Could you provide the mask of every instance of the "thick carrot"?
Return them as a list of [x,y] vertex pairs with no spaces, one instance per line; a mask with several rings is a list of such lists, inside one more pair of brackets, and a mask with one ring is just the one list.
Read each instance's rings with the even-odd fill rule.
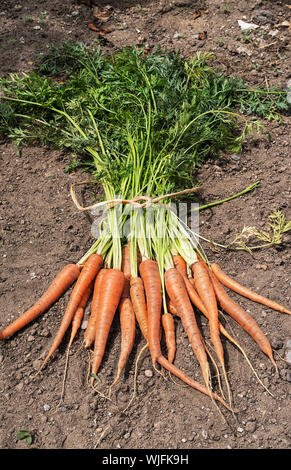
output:
[[96,318],[98,309],[98,302],[100,294],[100,285],[105,272],[106,272],[106,268],[104,268],[99,271],[97,275],[94,283],[94,287],[93,296],[91,304],[91,310],[89,319],[84,335],[84,344],[87,349],[93,344],[95,337]]
[[122,298],[120,302],[119,308],[120,314],[121,336],[121,346],[119,359],[117,369],[117,373],[114,381],[111,387],[117,383],[126,364],[131,352],[133,348],[135,336],[136,326],[136,322],[135,315],[132,304],[130,298]]
[[130,279],[130,296],[137,321],[140,329],[145,339],[147,340],[148,334],[147,309],[146,300],[145,295],[144,286],[142,278],[138,277],[135,277]]
[[94,383],[94,377],[98,371],[102,361],[111,325],[119,303],[123,292],[125,281],[124,274],[118,269],[111,268],[105,270],[105,274],[102,278],[100,286],[100,295],[96,320],[96,327],[92,365],[91,369],[92,377],[91,383]]
[[208,387],[210,383],[210,369],[201,333],[198,327],[195,316],[187,291],[183,278],[183,277],[176,268],[171,268],[166,271],[164,276],[166,289],[168,295],[181,318],[184,329],[187,334],[189,340],[196,357],[200,364],[204,381]]
[[59,329],[54,339],[49,352],[42,364],[38,372],[42,369],[56,350],[60,344],[69,326],[76,311],[87,288],[95,278],[103,263],[103,259],[101,255],[96,254],[92,254],[85,263],[74,287]]
[[172,314],[170,313],[164,313],[162,316],[162,324],[165,335],[168,356],[168,360],[171,364],[174,361],[176,349],[175,325],[174,319]]
[[209,323],[210,337],[218,358],[220,362],[224,368],[224,353],[220,337],[218,315],[218,311],[217,302],[215,294],[209,275],[207,268],[204,262],[198,261],[192,265],[192,271],[194,276],[195,286],[196,290],[204,305],[209,315]]
[[251,300],[262,304],[275,310],[291,315],[291,311],[287,309],[283,306],[259,294],[258,294],[244,286],[243,286],[231,278],[222,270],[218,264],[214,263],[211,264],[211,268],[217,279],[225,286],[243,296]]
[[255,340],[261,349],[270,359],[273,364],[277,368],[274,360],[271,346],[267,338],[254,319],[229,296],[214,274],[210,272],[211,279],[214,290],[219,303],[222,309],[230,315],[245,331],[249,333],[251,337]]
[[160,336],[161,338],[161,315],[162,305],[161,282],[158,262],[148,259],[141,262],[139,268],[142,279],[143,280],[146,298],[148,325],[148,342],[153,365],[156,369],[156,362],[161,353]]
[[67,290],[78,277],[80,274],[80,270],[77,264],[68,264],[59,272],[43,295],[39,299],[36,303],[18,318],[8,326],[4,330],[0,331],[0,339],[7,339],[18,331],[23,328],[51,307]]

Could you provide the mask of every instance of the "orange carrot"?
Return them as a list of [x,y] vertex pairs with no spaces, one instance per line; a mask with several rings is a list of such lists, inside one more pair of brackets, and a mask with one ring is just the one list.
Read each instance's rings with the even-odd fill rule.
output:
[[143,280],[139,277],[135,277],[130,279],[130,295],[137,322],[144,337],[147,341],[148,334],[147,319],[147,308]]
[[173,315],[180,317],[180,316],[176,308],[171,300],[168,296],[167,294],[166,303],[168,312],[169,312]]
[[187,273],[186,263],[182,256],[178,255],[173,255],[173,261],[176,268],[183,277],[184,282],[190,299],[194,306],[195,306],[208,318],[209,316],[207,310],[204,305],[195,288],[194,282],[194,278],[188,278]]
[[8,338],[18,331],[23,328],[51,307],[67,290],[78,277],[80,274],[80,270],[77,264],[68,264],[59,272],[43,295],[39,299],[36,303],[18,318],[8,326],[4,330],[0,331],[0,339],[6,339]]
[[98,371],[102,361],[111,325],[123,292],[125,281],[124,274],[119,269],[109,268],[111,269],[106,269],[100,285],[100,296],[98,304],[98,309],[96,319],[96,327],[92,365],[91,369],[92,377],[91,383],[93,383],[94,379]]
[[243,296],[251,300],[262,304],[275,310],[291,315],[291,311],[287,309],[283,306],[271,300],[256,293],[244,286],[243,286],[231,278],[225,273],[223,271],[217,263],[211,264],[211,268],[215,275],[218,280],[225,286]]
[[77,333],[78,329],[79,329],[84,315],[84,311],[87,304],[90,296],[92,292],[94,283],[92,281],[85,291],[80,302],[72,320],[72,326],[71,335],[68,346],[68,349],[70,349],[72,343]]
[[96,318],[98,309],[98,302],[100,294],[100,285],[105,272],[106,272],[106,268],[102,268],[98,273],[95,280],[94,285],[93,297],[91,304],[91,311],[89,319],[84,335],[84,342],[85,348],[89,348],[93,344],[95,337]]
[[257,343],[262,350],[270,359],[273,364],[277,368],[274,360],[271,346],[267,338],[254,319],[230,297],[228,295],[214,274],[210,272],[211,279],[217,299],[222,309],[230,315]]
[[176,349],[175,327],[175,323],[172,314],[168,313],[164,313],[162,316],[162,323],[165,335],[166,342],[168,355],[168,360],[171,364],[174,361]]
[[48,354],[42,364],[38,372],[42,369],[56,350],[60,344],[69,326],[76,311],[87,288],[95,278],[103,263],[103,259],[101,255],[97,254],[92,254],[85,263],[74,287],[59,329],[53,341],[52,345]]
[[122,247],[122,262],[121,269],[126,279],[130,279],[131,275],[130,262],[130,247],[129,243]]
[[121,347],[119,359],[117,369],[117,374],[115,379],[111,387],[118,381],[129,357],[131,352],[133,348],[135,336],[136,324],[135,314],[133,308],[130,298],[122,298],[119,306],[120,314],[121,336]]
[[158,263],[153,260],[148,259],[141,262],[139,268],[142,279],[143,280],[146,297],[148,325],[148,342],[153,365],[156,369],[156,362],[161,353],[160,337],[161,333],[161,314],[162,306],[161,283],[159,268]]
[[176,268],[170,268],[165,273],[165,284],[167,293],[181,318],[184,329],[187,334],[194,353],[200,364],[204,381],[208,387],[210,383],[210,370],[202,336],[197,324],[195,316],[187,291],[183,278],[183,277]]
[[220,363],[224,366],[224,353],[220,337],[219,329],[218,312],[217,302],[214,290],[205,263],[198,261],[192,265],[192,270],[194,277],[196,290],[204,305],[209,315],[209,321],[210,337]]
[[123,246],[122,251],[122,262],[121,269],[124,274],[125,279],[125,283],[124,290],[122,296],[124,298],[126,298],[130,296],[130,280],[131,276],[130,261],[130,246],[131,245],[127,244]]
[[181,255],[173,255],[172,257],[174,265],[174,266],[180,273],[183,277],[188,277],[187,274],[187,265],[184,259]]

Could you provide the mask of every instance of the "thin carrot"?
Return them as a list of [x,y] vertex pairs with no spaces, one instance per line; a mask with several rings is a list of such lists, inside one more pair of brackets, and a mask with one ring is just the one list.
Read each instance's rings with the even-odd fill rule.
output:
[[126,298],[130,296],[130,281],[131,275],[130,254],[130,247],[129,242],[128,244],[124,245],[122,249],[122,260],[121,269],[124,274],[125,279],[125,283],[123,293],[121,297]]
[[97,254],[92,254],[85,263],[74,287],[59,329],[54,339],[49,352],[42,364],[38,372],[39,373],[50,358],[56,350],[61,342],[69,326],[76,311],[87,288],[94,279],[95,278],[103,263],[103,259],[101,255]]
[[187,265],[184,259],[181,255],[175,254],[172,256],[174,266],[180,273],[183,277],[188,277],[187,274]]
[[145,295],[144,286],[142,278],[138,277],[135,277],[130,279],[130,296],[137,321],[140,329],[145,339],[147,340],[148,334],[147,309],[146,300]]
[[153,366],[156,370],[156,363],[158,358],[161,354],[161,347],[160,343],[161,331],[161,314],[162,306],[161,283],[159,268],[158,264],[155,260],[147,259],[140,263],[139,269],[142,280],[143,280],[146,297],[148,328],[148,340]]
[[291,315],[291,311],[287,309],[283,306],[259,294],[240,284],[236,281],[229,277],[220,267],[217,263],[211,264],[211,268],[217,279],[225,286],[243,296],[253,301],[260,303],[277,311]]
[[93,280],[86,289],[84,293],[76,311],[72,320],[72,327],[71,334],[68,346],[69,349],[71,345],[77,333],[77,332],[81,325],[82,320],[84,315],[84,311],[87,304],[90,296],[93,290],[93,284],[94,286]]
[[113,386],[117,383],[120,378],[122,372],[132,351],[134,343],[136,327],[136,322],[135,315],[131,301],[129,298],[122,298],[120,302],[119,308],[120,314],[121,336],[121,346],[119,359],[117,369],[117,373],[115,379],[110,388],[110,392]]
[[173,363],[175,357],[176,347],[175,326],[175,322],[172,314],[167,312],[168,313],[163,313],[162,318],[162,324],[165,335],[168,357],[168,362]]
[[198,327],[195,316],[187,291],[183,278],[183,277],[176,268],[171,268],[166,271],[164,276],[166,289],[168,295],[180,316],[182,321],[182,323],[196,357],[200,364],[204,380],[206,385],[210,387],[210,369],[201,333]]
[[96,329],[91,371],[91,383],[93,383],[102,361],[111,325],[123,292],[125,281],[124,274],[118,269],[111,268],[105,270],[105,274],[102,278],[100,286],[100,292],[99,305],[96,320]]
[[208,313],[210,336],[215,352],[222,367],[227,389],[230,403],[231,403],[231,391],[226,371],[224,353],[220,335],[220,330],[218,316],[218,307],[215,292],[212,284],[207,266],[204,261],[198,261],[192,265],[192,270],[194,277],[194,284],[197,292]]
[[4,330],[0,331],[0,339],[5,340],[27,325],[35,319],[41,314],[48,310],[67,290],[78,277],[80,274],[80,270],[77,264],[68,264],[59,272],[43,295],[39,299],[34,305],[8,326]]
[[59,404],[61,403],[63,398],[65,386],[66,375],[68,364],[70,350],[71,346],[80,326],[84,315],[84,311],[90,296],[92,292],[94,283],[92,281],[84,293],[79,305],[75,313],[72,321],[72,325],[71,334],[67,349],[66,358],[62,388]]
[[121,269],[126,279],[130,279],[131,275],[130,255],[130,244],[128,243],[122,247],[122,260]]
[[224,366],[224,353],[220,337],[219,331],[218,310],[216,297],[206,266],[203,262],[199,261],[192,265],[192,270],[194,277],[196,290],[204,305],[206,309],[209,314],[209,321],[210,337],[220,363]]
[[179,317],[180,316],[177,310],[172,301],[168,296],[167,294],[166,303],[168,312],[172,313],[171,314]]
[[273,364],[277,370],[277,366],[274,360],[271,346],[267,338],[256,322],[251,315],[250,315],[231,298],[227,293],[214,274],[215,273],[210,272],[211,279],[214,290],[219,303],[222,309],[230,315],[245,331],[249,333],[251,337],[255,340],[261,349],[270,359]]
[[98,273],[95,280],[94,285],[93,297],[91,304],[91,311],[89,319],[84,335],[84,342],[85,348],[89,348],[93,344],[95,337],[96,323],[96,319],[98,308],[98,304],[100,293],[100,285],[105,272],[106,272],[106,268],[102,268]]

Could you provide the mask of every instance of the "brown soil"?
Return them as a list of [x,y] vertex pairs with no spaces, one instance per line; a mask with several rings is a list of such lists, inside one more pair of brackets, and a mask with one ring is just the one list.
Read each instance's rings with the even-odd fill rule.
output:
[[[16,440],[17,431],[25,429],[33,432],[35,448],[46,449],[150,449],[288,449],[290,440],[290,367],[284,359],[291,336],[289,317],[241,298],[239,303],[249,310],[271,341],[279,369],[279,376],[275,375],[274,367],[249,336],[231,320],[227,319],[227,326],[246,351],[253,366],[273,397],[259,383],[241,353],[228,342],[224,342],[229,379],[233,395],[234,406],[238,411],[235,420],[230,412],[224,411],[225,423],[209,398],[153,371],[149,354],[145,352],[139,364],[137,383],[137,396],[128,410],[122,413],[132,394],[134,362],[144,342],[138,333],[130,362],[113,395],[116,405],[101,397],[87,385],[88,353],[82,346],[82,332],[72,348],[63,403],[58,407],[65,362],[66,341],[42,373],[33,381],[34,375],[57,329],[69,296],[69,292],[43,316],[0,346],[0,448],[5,449],[27,449],[26,440]],[[0,325],[6,325],[18,316],[39,297],[59,269],[67,262],[76,262],[92,243],[90,216],[77,211],[70,198],[69,184],[83,177],[77,173],[70,176],[64,172],[70,157],[59,152],[37,147],[25,147],[20,157],[10,142],[2,142],[0,146],[1,162],[1,239],[0,276],[1,298]],[[285,87],[290,76],[288,42],[288,29],[276,25],[288,20],[288,2],[215,0],[195,1],[170,1],[112,2],[113,14],[105,26],[111,30],[100,43],[105,52],[113,52],[124,45],[134,43],[160,44],[189,56],[199,51],[212,50],[216,56],[215,65],[230,75],[243,77],[250,85],[267,84]],[[247,195],[200,213],[200,232],[203,236],[224,244],[246,225],[265,226],[272,211],[281,210],[290,221],[290,145],[289,121],[287,117],[282,124],[263,122],[271,137],[267,139],[263,134],[247,145],[237,161],[227,154],[217,161],[207,163],[198,175],[204,182],[200,203],[217,200],[239,191],[259,179],[262,186]],[[50,43],[58,44],[69,39],[91,43],[98,39],[98,33],[88,28],[88,20],[92,18],[93,7],[77,1],[44,0],[20,2],[3,0],[0,6],[0,73],[25,72],[32,68],[38,54],[46,50]],[[283,245],[255,252],[253,256],[244,251],[214,251],[208,243],[203,244],[207,255],[243,283],[291,308],[290,236],[286,235]],[[120,332],[117,318],[113,326],[108,347],[100,373],[102,381],[99,388],[105,393],[113,378],[120,346]],[[177,355],[175,363],[200,382],[201,374],[179,322],[177,322]],[[261,28],[246,39],[237,24],[238,19],[259,24]],[[200,325],[207,341],[209,337],[206,321],[201,317]],[[206,39],[198,39],[195,35],[207,31]],[[101,8],[109,2],[95,0]],[[268,33],[278,29],[275,37]]]

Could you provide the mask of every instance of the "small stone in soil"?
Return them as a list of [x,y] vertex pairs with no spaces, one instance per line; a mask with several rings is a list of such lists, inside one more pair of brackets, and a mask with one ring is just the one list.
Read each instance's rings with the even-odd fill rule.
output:
[[151,378],[153,375],[153,371],[149,369],[147,369],[146,371],[145,369],[144,375],[149,378]]

